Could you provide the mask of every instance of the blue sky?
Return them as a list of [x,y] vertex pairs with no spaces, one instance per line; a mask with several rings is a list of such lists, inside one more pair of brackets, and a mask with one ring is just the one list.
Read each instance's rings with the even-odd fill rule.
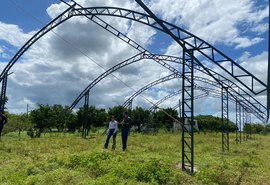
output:
[[[136,51],[92,23],[82,18],[72,18],[52,32],[43,37],[27,51],[20,61],[13,67],[14,75],[10,76],[8,90],[9,102],[8,106],[10,112],[24,112],[27,103],[34,108],[36,103],[41,103],[70,105],[77,95],[94,79],[106,69],[137,53]],[[257,77],[266,83],[267,69],[268,18],[268,0],[215,0],[210,1],[202,0],[183,1],[161,0],[151,0],[146,3],[160,18],[184,28],[205,40],[239,63]],[[44,0],[40,1],[32,0],[2,0],[0,4],[0,60],[2,68],[19,49],[32,35],[65,9],[67,6],[55,0]],[[154,53],[176,55],[181,53],[179,48],[173,40],[164,34],[140,24],[132,24],[126,20],[104,18],[112,25],[128,35],[134,40]],[[102,108],[119,105],[133,93],[131,89],[127,87],[113,76],[109,76],[93,89],[90,103]],[[139,89],[148,83],[170,73],[154,63],[141,61],[137,64],[121,70],[114,74],[125,82],[131,85],[133,89]],[[134,1],[114,0],[78,0],[83,6],[118,6],[144,12]],[[154,102],[180,87],[180,80],[175,79],[156,88],[164,90],[150,90],[143,95]],[[220,114],[220,103],[212,103],[221,101],[210,99],[197,101],[196,114]],[[141,97],[134,102],[135,106],[152,107]],[[179,100],[179,96],[161,105],[166,107]],[[266,105],[266,98],[263,94],[256,97],[262,104]],[[96,65],[97,62],[103,69]],[[231,105],[233,113],[234,105]],[[205,110],[205,106],[210,108]]]
[[25,1],[23,0],[2,0],[1,3],[0,10],[1,12],[0,17],[1,21],[6,23],[15,24],[17,25],[26,32],[32,31],[33,30],[40,29],[43,24],[40,24],[37,20],[41,21],[45,24],[49,22],[51,19],[48,15],[46,11],[46,10],[51,4],[55,3],[59,3],[59,1],[53,0],[46,0],[42,1],[30,0]]

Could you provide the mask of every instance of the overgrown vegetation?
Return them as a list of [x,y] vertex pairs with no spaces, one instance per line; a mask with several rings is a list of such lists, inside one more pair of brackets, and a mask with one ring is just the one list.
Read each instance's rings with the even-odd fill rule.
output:
[[102,149],[105,140],[105,136],[101,136],[102,130],[97,130],[97,132],[92,134],[88,139],[83,139],[77,134],[60,133],[46,134],[42,134],[40,138],[30,139],[24,131],[19,139],[16,133],[10,133],[5,135],[0,141],[0,180],[1,184],[13,185],[14,184],[82,184],[137,184],[228,184],[232,185],[241,184],[247,185],[270,184],[270,170],[268,161],[270,160],[270,137],[266,135],[255,135],[255,139],[241,142],[243,144],[235,144],[234,135],[230,134],[230,151],[225,153],[221,152],[221,133],[195,133],[195,164],[196,172],[194,176],[189,175],[179,169],[179,165],[181,161],[180,133],[175,133],[159,132],[156,136],[150,135],[142,135],[138,133],[131,133],[128,143],[128,149],[124,154],[121,150],[121,141],[119,135],[117,138],[117,147],[115,151],[110,149],[106,150]]

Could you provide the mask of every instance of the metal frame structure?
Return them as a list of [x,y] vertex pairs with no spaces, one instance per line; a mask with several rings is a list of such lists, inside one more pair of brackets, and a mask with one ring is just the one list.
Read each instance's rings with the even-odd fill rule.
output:
[[[76,8],[75,7],[79,5],[75,3],[70,7],[35,34],[32,38],[29,39],[26,43],[14,56],[8,64],[4,69],[0,75],[2,78],[4,74],[11,69],[11,68],[18,60],[23,54],[29,48],[39,39],[48,32],[54,28],[72,17],[77,16],[88,16],[88,18],[105,29],[109,31],[120,39],[128,43],[134,47],[138,48],[138,50],[145,51],[144,49],[139,46],[135,41],[129,40],[126,36],[122,34],[106,23],[101,19],[98,16],[104,15],[109,16],[115,16],[124,18],[139,22],[145,24],[161,31],[165,32],[157,23],[153,18],[145,14],[125,9],[110,7]],[[194,65],[198,68],[206,69],[207,73],[216,78],[213,79],[218,80],[218,83],[226,83],[230,88],[231,93],[236,97],[236,93],[246,96],[241,98],[250,103],[250,105],[257,109],[257,113],[252,113],[264,122],[266,122],[268,118],[268,109],[264,106],[259,103],[256,99],[251,96],[240,87],[235,84],[231,84],[231,81],[228,81],[221,76],[207,68],[201,64],[196,60]],[[164,21],[160,20],[166,25],[170,26],[171,30],[176,31],[180,34],[179,39],[184,39],[185,43],[188,41],[181,37],[181,36],[188,34],[196,41],[194,46],[201,46],[199,47],[194,47],[198,50],[206,48],[202,45],[206,45],[210,48],[212,48],[214,54],[222,52],[216,52],[216,49],[200,39],[180,28]],[[236,63],[231,66],[237,66],[243,68]],[[251,75],[252,79],[256,79],[257,78]],[[187,43],[186,45],[190,47],[191,44]],[[263,88],[267,85],[262,84]]]
[[251,126],[252,122],[251,117],[251,113],[247,111],[246,112],[246,123],[250,125],[249,126],[248,129],[246,126],[246,139],[251,139],[252,137],[252,130]]
[[239,102],[236,98],[236,144],[241,143],[241,128],[242,126],[241,127],[242,122],[241,113],[241,107]]
[[[118,17],[141,23],[163,32],[170,36],[176,42],[181,46],[183,52],[182,67],[182,71],[181,75],[183,80],[182,86],[183,90],[182,97],[182,120],[183,124],[182,141],[182,166],[183,170],[190,171],[192,175],[194,172],[194,139],[193,135],[194,93],[194,88],[198,86],[194,82],[194,70],[198,70],[210,76],[222,89],[222,105],[224,110],[222,114],[225,122],[228,117],[228,108],[226,108],[229,96],[236,100],[239,106],[254,115],[265,123],[269,120],[269,101],[267,101],[267,108],[249,94],[257,95],[267,91],[267,99],[269,100],[269,87],[230,58],[217,49],[198,37],[181,28],[160,19],[140,0],[134,0],[145,10],[146,14],[127,9],[111,7],[96,7],[84,8],[73,0],[71,5],[63,0],[62,2],[66,3],[69,7],[62,13],[45,26],[26,42],[14,56],[0,74],[0,79],[2,86],[0,100],[0,108],[4,108],[7,84],[7,74],[12,67],[19,59],[37,40],[60,24],[75,16],[84,16],[93,22],[100,26],[139,51],[139,54],[123,62],[123,67],[138,60],[149,57],[171,71],[175,74],[181,74],[164,61],[174,60],[174,62],[179,62],[179,58],[175,57],[167,56],[154,55],[101,19],[100,17],[105,16]],[[89,88],[92,84],[86,88],[83,92],[75,101],[70,108],[74,108],[80,99],[85,96],[85,111],[87,114],[89,103]],[[213,64],[226,73],[227,76],[219,74],[207,67],[207,63]],[[111,68],[107,73],[100,76],[99,80],[94,81],[96,83],[117,69]],[[191,130],[185,129],[186,120],[190,120]],[[229,78],[235,79],[237,83],[232,82]],[[224,64],[231,67],[224,68]],[[205,60],[204,64],[200,61]],[[84,126],[88,125],[85,121]],[[240,139],[241,137],[241,128],[240,130]],[[250,83],[246,83],[247,79]],[[82,136],[86,136],[85,132]]]
[[84,109],[84,116],[83,125],[82,134],[82,138],[86,138],[86,137],[88,133],[90,128],[88,127],[90,126],[88,121],[89,105],[89,96],[90,90],[85,93]]
[[222,87],[221,100],[222,109],[221,107],[222,113],[222,151],[226,151],[225,150],[229,151],[229,132],[228,128],[229,124],[229,116],[228,99],[228,89],[226,87]]
[[[156,85],[173,79],[178,78],[182,78],[182,75],[176,74],[171,74],[169,75],[164,77],[149,83],[131,95],[122,105],[122,107],[128,107],[133,100],[139,95],[150,88]],[[219,87],[218,84],[208,79],[200,77],[195,76],[193,77],[196,82],[202,82],[212,86]],[[175,95],[183,92],[184,91],[180,90],[169,95],[157,103],[154,103],[150,109],[158,108],[157,107],[157,105]],[[204,94],[208,94],[210,90],[211,91],[214,92],[214,91],[218,92],[217,90],[197,85],[194,88],[202,91],[206,93]],[[192,79],[190,75],[186,75],[187,80],[188,79]]]
[[[72,110],[84,96],[85,92],[86,92],[92,88],[100,81],[107,76],[113,72],[125,66],[139,61],[143,59],[152,59],[156,61],[158,63],[171,71],[180,75],[182,75],[182,74],[163,61],[174,62],[181,64],[182,64],[182,59],[178,58],[178,57],[159,55],[148,54],[142,53],[140,53],[136,55],[112,67],[98,77],[89,84],[79,95],[75,100],[70,107]],[[241,100],[241,105],[245,107],[256,116],[262,121],[266,120],[264,118],[265,114],[262,114],[260,110],[264,110],[265,107],[258,102],[247,94],[241,94],[235,91],[231,91],[230,93],[229,91],[230,96],[240,102]],[[216,74],[216,76],[223,79],[223,77],[226,81],[234,86],[238,86],[229,80],[219,74]],[[213,85],[217,87],[220,87],[218,83],[214,81],[210,82],[209,80],[201,78],[200,82],[201,81],[206,81],[206,80]],[[205,71],[204,71],[196,66],[195,69],[205,74]],[[198,78],[200,77],[195,77]],[[248,96],[247,98],[245,97]]]
[[[189,171],[192,175],[194,172],[194,77],[194,65],[193,58],[194,60],[193,51],[188,51],[184,49],[183,54],[183,60],[182,71],[183,75],[182,82],[182,91],[183,89],[182,98],[182,111],[181,109],[182,115],[182,128],[182,140],[181,138],[182,144],[182,169],[186,171]],[[187,64],[186,61],[190,61],[190,65]],[[188,79],[187,75],[190,75],[190,80]],[[186,129],[189,128],[191,129]]]
[[4,111],[6,99],[6,94],[7,82],[7,78],[8,76],[7,71],[2,78],[1,81],[2,79],[2,85],[0,99],[0,110]]
[[243,128],[242,126],[242,132],[243,140],[246,141],[246,133],[244,129],[246,125],[246,112],[247,112],[244,107],[242,110],[242,124]]
[[[201,94],[194,96],[194,100],[206,97],[212,97],[221,99],[220,98],[220,91],[219,91],[215,89],[206,88],[206,90],[209,92],[205,92]],[[182,89],[178,90],[164,97],[158,101],[154,103],[155,105],[149,108],[149,111],[151,111],[155,108],[159,107],[160,104],[173,97],[177,95],[182,94]],[[176,104],[173,108],[173,109],[177,109],[179,106],[180,103],[181,105],[181,101],[180,99],[179,104]],[[235,100],[234,99],[229,97],[229,101],[235,103]]]

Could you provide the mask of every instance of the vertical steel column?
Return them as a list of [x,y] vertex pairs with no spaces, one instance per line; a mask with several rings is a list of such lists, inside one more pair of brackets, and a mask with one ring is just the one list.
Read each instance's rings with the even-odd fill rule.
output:
[[181,110],[182,112],[181,105],[181,100],[179,98],[179,118],[182,119],[182,113]]
[[238,145],[239,141],[241,143],[240,137],[239,134],[240,136],[239,132],[241,132],[241,109],[239,101],[236,99],[236,142]]
[[[194,82],[193,75],[194,77],[193,58],[193,52],[192,50],[186,51],[188,50],[183,49],[183,59],[182,72],[183,76],[182,83],[182,169],[193,174],[194,172],[194,106],[193,102],[194,98],[194,91],[193,93]],[[190,79],[186,76],[190,74]]]
[[89,92],[88,90],[85,94],[84,110],[84,115],[83,126],[82,137],[85,138],[86,138],[87,133],[88,119],[89,102]]
[[246,113],[245,113],[246,111],[243,106],[242,111],[242,130],[243,136],[242,134],[244,142],[246,140],[245,135],[246,137]]
[[240,120],[239,130],[240,136],[239,135],[240,143],[241,145],[242,139],[242,120],[243,122],[242,117],[242,108],[239,103],[240,114],[240,118],[241,122]]
[[7,82],[7,78],[8,74],[6,73],[5,73],[2,80],[1,97],[0,95],[0,109],[4,111],[6,100],[6,94]]
[[251,127],[252,129],[251,124],[251,113],[248,111],[246,111],[246,122],[248,126],[247,128],[246,126],[247,131],[246,129],[246,135],[247,133],[246,137],[247,139],[251,139]]
[[229,133],[228,129],[229,123],[228,125],[229,120],[228,103],[228,89],[226,87],[222,87],[222,151],[226,151],[225,150],[229,151]]
[[133,100],[132,98],[128,103],[127,108],[130,110],[132,110],[132,106]]

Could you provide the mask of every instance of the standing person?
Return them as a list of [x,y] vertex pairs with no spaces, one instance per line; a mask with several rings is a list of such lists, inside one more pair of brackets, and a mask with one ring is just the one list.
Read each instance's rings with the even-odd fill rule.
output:
[[104,145],[104,149],[107,149],[108,147],[109,141],[112,135],[113,137],[113,142],[112,149],[115,150],[116,144],[116,139],[118,128],[118,123],[115,119],[115,117],[113,114],[111,117],[111,121],[109,123],[109,129],[108,129],[106,141]]
[[7,118],[6,117],[3,113],[3,110],[0,110],[0,137],[1,139],[1,134],[4,126],[7,122]]
[[129,130],[131,122],[131,118],[129,117],[127,112],[124,113],[124,118],[122,122],[120,123],[123,125],[122,128],[122,143],[123,151],[125,151],[127,147],[127,142]]

